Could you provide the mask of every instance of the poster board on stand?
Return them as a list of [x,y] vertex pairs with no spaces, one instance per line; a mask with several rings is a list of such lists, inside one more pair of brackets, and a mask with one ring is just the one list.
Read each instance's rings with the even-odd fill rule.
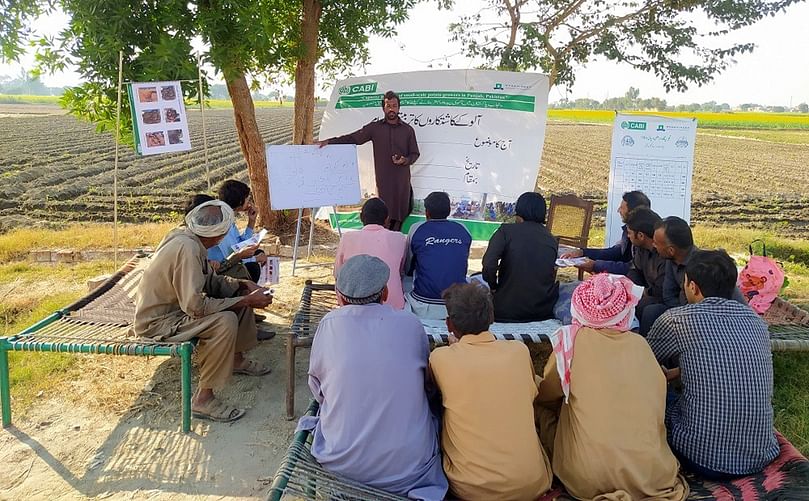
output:
[[616,114],[613,130],[608,189],[607,222],[605,242],[608,247],[620,239],[622,222],[617,210],[621,203],[624,192],[639,190],[649,197],[653,210],[662,217],[677,216],[690,223],[694,151],[697,125],[696,119],[681,119],[658,116]]
[[351,205],[360,203],[360,188],[357,158],[357,147],[353,145],[329,145],[322,148],[316,145],[267,145],[266,156],[272,210],[298,209],[295,240],[293,248],[293,258],[292,275],[296,272],[303,212],[303,208],[312,208],[308,248],[311,255],[314,230],[314,208],[325,206],[332,206],[336,212],[336,205]]
[[136,152],[141,155],[148,155],[192,150],[188,127],[188,122],[184,105],[182,89],[179,81],[164,81],[162,82],[134,82],[129,84],[129,98],[133,124],[133,132]]

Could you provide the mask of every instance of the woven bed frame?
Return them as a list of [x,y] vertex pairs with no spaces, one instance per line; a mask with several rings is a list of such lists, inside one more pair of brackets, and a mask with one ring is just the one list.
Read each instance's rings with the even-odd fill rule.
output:
[[[311,347],[320,319],[331,310],[337,307],[336,298],[333,284],[320,284],[307,280],[303,289],[299,308],[295,315],[287,336],[286,348],[287,352],[287,367],[286,416],[287,420],[294,419],[295,368],[296,352],[297,348],[304,347]],[[495,338],[506,340],[519,340],[527,343],[550,341],[549,337],[561,324],[555,321],[523,324],[525,330],[520,333],[509,333],[507,329],[502,329],[504,324],[493,324],[491,331]],[[437,328],[436,322],[423,321],[429,342],[434,346],[439,346],[447,343],[448,333],[442,321],[437,323],[442,324],[441,328]],[[509,326],[513,326],[518,324],[505,324]]]
[[[294,317],[286,341],[287,367],[286,420],[294,419],[295,370],[296,350],[302,347],[311,347],[318,324],[322,317],[337,306],[333,284],[320,284],[307,280],[302,291],[299,308]],[[769,325],[770,338],[772,351],[809,351],[809,313],[786,301],[778,298],[764,318]],[[523,336],[508,336],[504,339],[517,339],[526,342],[537,342],[536,336],[521,335]],[[447,334],[442,334],[442,342],[446,343]],[[430,342],[438,342],[433,335]]]
[[134,317],[134,303],[132,298],[143,273],[146,255],[139,255],[129,261],[107,281],[86,296],[29,327],[16,335],[0,339],[0,400],[2,404],[2,425],[7,428],[11,423],[11,411],[8,351],[49,352],[117,355],[181,357],[182,407],[182,431],[187,434],[190,430],[191,416],[191,364],[195,341],[175,343],[167,342],[151,342],[147,339],[126,336]]
[[[407,498],[391,494],[336,475],[324,469],[311,454],[312,431],[298,431],[294,436],[286,454],[277,470],[266,499],[270,501],[292,500],[297,501],[406,501]],[[761,473],[731,481],[718,483],[698,478],[689,473],[684,474],[690,486],[689,500],[762,501],[809,499],[809,462],[781,434],[776,432],[781,450],[780,455]],[[569,501],[573,500],[558,482],[554,481],[552,489],[535,501]],[[320,408],[314,399],[304,415],[315,416]]]

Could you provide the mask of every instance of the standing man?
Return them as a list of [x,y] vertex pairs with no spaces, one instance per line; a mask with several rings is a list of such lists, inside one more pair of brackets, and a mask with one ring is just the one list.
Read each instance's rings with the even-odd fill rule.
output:
[[410,167],[420,156],[414,129],[399,118],[400,101],[398,95],[392,91],[387,91],[382,100],[382,107],[385,115],[383,120],[374,120],[359,130],[349,134],[317,142],[320,147],[330,144],[354,144],[359,145],[372,141],[374,153],[374,170],[378,197],[387,205],[389,212],[388,230],[400,231],[402,223],[412,210],[412,190],[410,182]]

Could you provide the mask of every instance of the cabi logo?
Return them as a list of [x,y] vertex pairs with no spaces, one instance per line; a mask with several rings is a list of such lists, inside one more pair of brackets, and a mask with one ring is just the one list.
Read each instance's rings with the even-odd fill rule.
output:
[[496,90],[504,90],[503,84],[501,83],[495,83],[493,89]]
[[349,86],[342,86],[338,91],[340,95],[349,95],[371,93],[375,93],[377,89],[377,82],[367,82],[369,83],[356,84]]
[[646,122],[634,121],[624,121],[620,124],[622,129],[637,130],[646,130]]

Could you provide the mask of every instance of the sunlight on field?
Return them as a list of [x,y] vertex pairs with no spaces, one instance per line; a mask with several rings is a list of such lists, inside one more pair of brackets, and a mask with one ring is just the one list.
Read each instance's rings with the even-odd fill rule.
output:
[[60,96],[23,95],[14,95],[0,94],[0,104],[46,104],[59,105]]
[[[625,112],[626,114],[655,115],[677,118],[697,118],[698,126],[703,128],[754,129],[804,129],[809,130],[809,114],[749,112],[724,112],[720,113],[702,112],[659,112],[655,111],[643,112]],[[547,112],[550,120],[564,120],[577,122],[610,123],[614,120],[615,112],[608,110],[566,110],[552,109]]]
[[[58,230],[38,228],[16,228],[0,236],[0,263],[25,258],[31,250],[37,249],[50,250],[60,249],[83,250],[95,249],[102,250],[113,248],[113,240],[112,223],[82,223],[74,224]],[[118,230],[119,248],[125,249],[154,248],[162,238],[177,223],[148,223],[144,224],[121,224]]]
[[[295,104],[291,101],[285,101],[281,104],[277,101],[264,101],[254,100],[254,106],[257,108],[275,108],[284,107],[293,108]],[[207,106],[213,109],[227,109],[232,108],[232,103],[230,100],[220,99],[209,99],[205,101]]]

